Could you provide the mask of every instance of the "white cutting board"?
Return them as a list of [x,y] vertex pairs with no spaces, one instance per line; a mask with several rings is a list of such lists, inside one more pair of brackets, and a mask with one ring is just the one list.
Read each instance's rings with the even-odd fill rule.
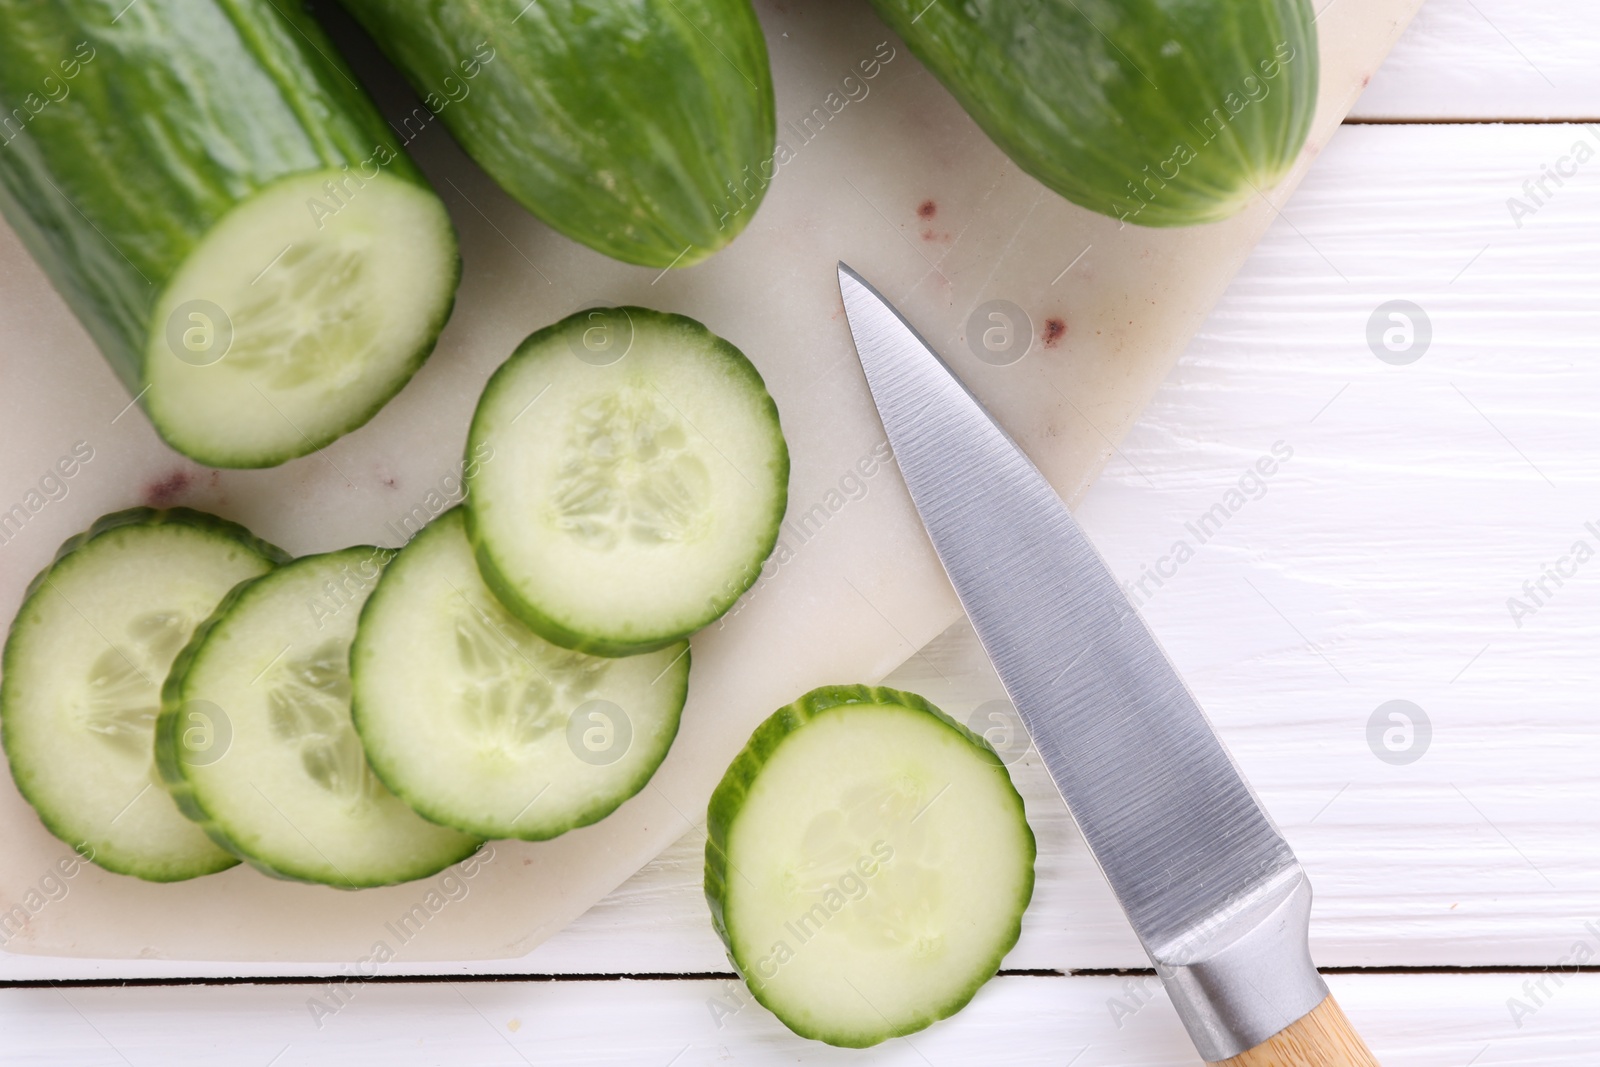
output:
[[[960,612],[892,466],[870,461],[884,439],[843,322],[833,264],[843,258],[871,280],[934,342],[1070,500],[1084,490],[1274,215],[1264,200],[1230,222],[1177,232],[1127,227],[1072,206],[1016,170],[860,0],[760,1],[778,92],[779,138],[790,151],[749,231],[707,264],[665,274],[615,263],[557,236],[514,205],[433,124],[409,146],[441,191],[460,231],[466,273],[454,315],[427,367],[370,425],[317,454],[269,471],[209,471],[164,447],[15,238],[0,227],[0,511],[20,501],[81,441],[94,456],[0,548],[0,619],[13,615],[27,583],[65,539],[105,512],[145,503],[215,510],[296,554],[398,540],[389,528],[457,470],[469,416],[484,380],[526,333],[588,305],[634,303],[692,315],[735,343],[759,366],[779,406],[792,454],[791,506],[776,568],[723,622],[695,638],[690,698],[674,749],[648,788],[603,822],[545,843],[499,843],[459,879],[352,892],[274,881],[244,866],[192,882],[160,886],[82,866],[49,895],[34,892],[70,850],[44,830],[5,774],[0,774],[0,914],[22,904],[30,920],[2,946],[12,952],[98,957],[329,962],[460,960],[522,956],[704,818],[706,801],[729,761],[764,716],[815,685],[880,679],[952,623]],[[1311,142],[1289,182],[1269,195],[1281,204],[1419,5],[1421,0],[1330,0],[1320,20],[1323,77]],[[980,360],[968,345],[964,326],[976,307],[994,299],[1020,306],[1033,325],[1027,354],[1006,366]],[[391,116],[413,106],[391,81],[376,91]],[[360,73],[377,70],[361,47],[351,46]],[[876,77],[861,80],[860,62],[877,58]]]

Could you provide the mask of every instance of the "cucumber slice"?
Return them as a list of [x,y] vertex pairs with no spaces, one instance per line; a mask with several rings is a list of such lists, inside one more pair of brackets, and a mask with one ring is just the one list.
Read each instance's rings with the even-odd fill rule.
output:
[[426,818],[482,837],[541,840],[599,820],[645,786],[673,743],[687,691],[690,657],[686,641],[644,656],[601,659],[548,644],[510,616],[486,587],[477,569],[460,507],[437,517],[393,559],[366,605],[351,653],[354,719],[372,768],[387,786]]
[[451,308],[460,271],[455,239],[446,211],[304,5],[273,0],[0,0],[1,61],[0,210],[168,443],[205,465],[266,467],[313,451],[367,421],[404,384],[431,350]]
[[104,868],[154,881],[177,881],[222,870],[238,863],[181,814],[163,787],[153,765],[153,737],[162,683],[175,656],[231,588],[288,560],[287,555],[235,524],[194,511],[138,508],[108,515],[64,544],[55,559],[32,583],[7,637],[0,688],[0,731],[15,783],[50,831]]
[[531,335],[492,377],[479,401],[469,436],[468,455],[494,457],[477,465],[468,478],[468,528],[484,578],[508,609],[551,643],[597,655],[622,656],[660,649],[679,641],[722,615],[753,582],[775,544],[787,501],[789,458],[777,411],[758,372],[738,349],[690,318],[633,307],[583,311]]
[[1035,841],[1005,767],[989,744],[914,694],[883,688],[840,686],[817,689],[765,720],[730,767],[709,803],[705,888],[715,927],[756,999],[802,1036],[845,1047],[865,1047],[921,1029],[961,1009],[992,975],[1019,935],[1021,917],[1032,895]]
[[[386,550],[361,546],[300,559],[232,591],[176,658],[163,690],[155,744],[156,762],[179,807],[223,847],[272,876],[348,888],[384,885],[427,876],[473,853],[481,841],[423,821],[372,775],[350,718],[348,653],[362,606],[380,574]],[[188,726],[198,715],[229,738],[221,753],[196,751]]]

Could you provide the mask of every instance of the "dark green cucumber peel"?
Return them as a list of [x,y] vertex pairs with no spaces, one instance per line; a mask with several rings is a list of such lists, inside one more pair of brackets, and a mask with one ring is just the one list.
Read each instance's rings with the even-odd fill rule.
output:
[[[813,720],[834,710],[859,705],[895,705],[927,714],[961,736],[974,749],[974,755],[992,764],[997,774],[1009,777],[1009,771],[989,742],[917,694],[881,686],[839,685],[816,688],[763,721],[726,771],[708,804],[704,876],[704,890],[714,929],[725,946],[730,964],[739,972],[755,999],[776,1014],[781,1007],[768,1001],[762,981],[752,981],[734,955],[734,947],[724,908],[731,879],[726,847],[736,818],[744,807],[747,795],[762,769],[785,741]],[[1021,915],[1033,893],[1036,841],[1026,820],[1021,796],[1014,791],[1017,821],[1025,829],[1029,850],[1026,882],[1016,920],[993,957],[992,972],[997,972],[1003,959],[1021,936]],[[892,1029],[886,1036],[904,1036],[957,1013],[976,995],[980,982],[960,997],[938,1007],[925,1017]],[[830,1032],[809,1032],[796,1020],[780,1015],[785,1025],[803,1037],[841,1045],[836,1035]],[[845,1047],[868,1047],[880,1040]]]
[[[186,508],[160,509],[137,507],[104,515],[87,529],[64,542],[51,562],[30,583],[10,629],[13,633],[29,619],[33,599],[49,582],[53,573],[79,550],[98,538],[114,531],[132,526],[157,526],[177,522],[219,532],[279,566],[291,559],[288,553],[256,536],[240,525],[209,514]],[[5,709],[10,703],[8,688],[20,674],[14,661],[12,641],[8,640],[0,661],[0,744],[5,747],[13,778],[24,797],[30,796],[30,770],[9,757],[13,750]],[[110,856],[98,854],[84,857],[115,873],[132,875],[148,881],[168,881],[147,869],[139,870],[124,869]],[[35,807],[36,814],[53,835],[71,843],[71,836],[44,811]],[[218,865],[219,872],[237,864],[236,860]],[[184,880],[195,875],[186,872],[174,880]],[[239,591],[237,586],[224,603]]]
[[[380,172],[432,192],[322,31],[295,1],[251,0],[0,0],[0,20],[5,26],[5,62],[0,64],[0,104],[5,142],[0,153],[0,210],[132,394],[143,395],[147,346],[167,326],[151,320],[164,288],[203,239],[230,211],[287,178],[330,169],[356,177]],[[451,309],[449,301],[397,386],[337,431],[313,436],[271,462],[306,454],[368,421],[425,360]],[[191,446],[187,453],[212,466],[261,466],[226,454],[204,455]],[[34,112],[39,93],[51,92],[52,102]]]
[[774,158],[775,108],[768,57],[761,27],[748,0],[491,0],[457,4],[420,0],[342,0],[424,99],[439,101],[438,116],[472,158],[529,211],[566,236],[624,262],[660,268],[695,264],[730,242],[752,218],[766,183],[760,168]]
[[1234,214],[1283,177],[1299,153],[1310,126],[1319,83],[1315,17],[1308,0],[985,0],[929,4],[924,0],[871,0],[879,13],[1003,151],[1024,170],[1073,203],[1125,221],[1150,226],[1183,226],[1215,221]]
[[[761,566],[776,546],[787,505],[787,489],[791,466],[785,441],[775,478],[785,488],[777,500],[768,538],[761,547],[757,564],[708,598],[702,618],[666,633],[631,635],[628,640],[607,640],[573,628],[528,599],[505,575],[481,533],[474,509],[473,477],[467,477],[466,526],[483,578],[496,597],[529,628],[552,644],[598,656],[627,656],[655,651],[686,638],[725,614],[760,576]],[[607,310],[622,313],[637,331],[642,323],[691,332],[695,342],[720,354],[732,374],[747,379],[762,398],[761,402],[774,427],[780,426],[778,409],[757,369],[738,348],[690,317],[631,305]],[[496,388],[505,388],[514,375],[514,364],[522,353],[538,352],[545,344],[585,329],[589,312],[582,310],[528,336],[487,382],[468,433],[467,457],[493,439],[492,427],[482,424],[482,417]]]

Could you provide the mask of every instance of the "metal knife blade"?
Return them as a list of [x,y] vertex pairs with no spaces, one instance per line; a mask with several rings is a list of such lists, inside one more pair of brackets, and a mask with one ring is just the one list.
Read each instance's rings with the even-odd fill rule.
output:
[[1261,807],[1197,703],[1099,555],[1047,480],[910,324],[858,274],[840,262],[839,281],[849,326],[897,463],[941,561],[1034,744],[1206,1061],[1223,1060],[1255,1046],[1309,1013],[1328,995],[1306,947],[1311,888],[1293,852]]

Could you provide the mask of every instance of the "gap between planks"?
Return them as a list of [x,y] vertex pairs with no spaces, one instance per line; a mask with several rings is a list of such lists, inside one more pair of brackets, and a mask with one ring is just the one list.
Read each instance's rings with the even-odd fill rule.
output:
[[[636,982],[733,981],[740,977],[732,972],[618,972],[612,973],[439,975],[390,975],[355,978],[359,984],[389,985],[450,984]],[[0,981],[0,990],[39,988],[109,988],[262,985],[266,986],[323,985],[349,976],[293,976],[99,979],[32,979]],[[1490,965],[1450,966],[1446,965],[1396,966],[1338,966],[1317,968],[1322,975],[1405,975],[1544,974],[1556,968],[1567,974],[1600,974],[1600,965],[1532,966]],[[999,970],[994,977],[1064,978],[1155,977],[1153,968],[1084,968],[1065,971],[1045,968]]]

